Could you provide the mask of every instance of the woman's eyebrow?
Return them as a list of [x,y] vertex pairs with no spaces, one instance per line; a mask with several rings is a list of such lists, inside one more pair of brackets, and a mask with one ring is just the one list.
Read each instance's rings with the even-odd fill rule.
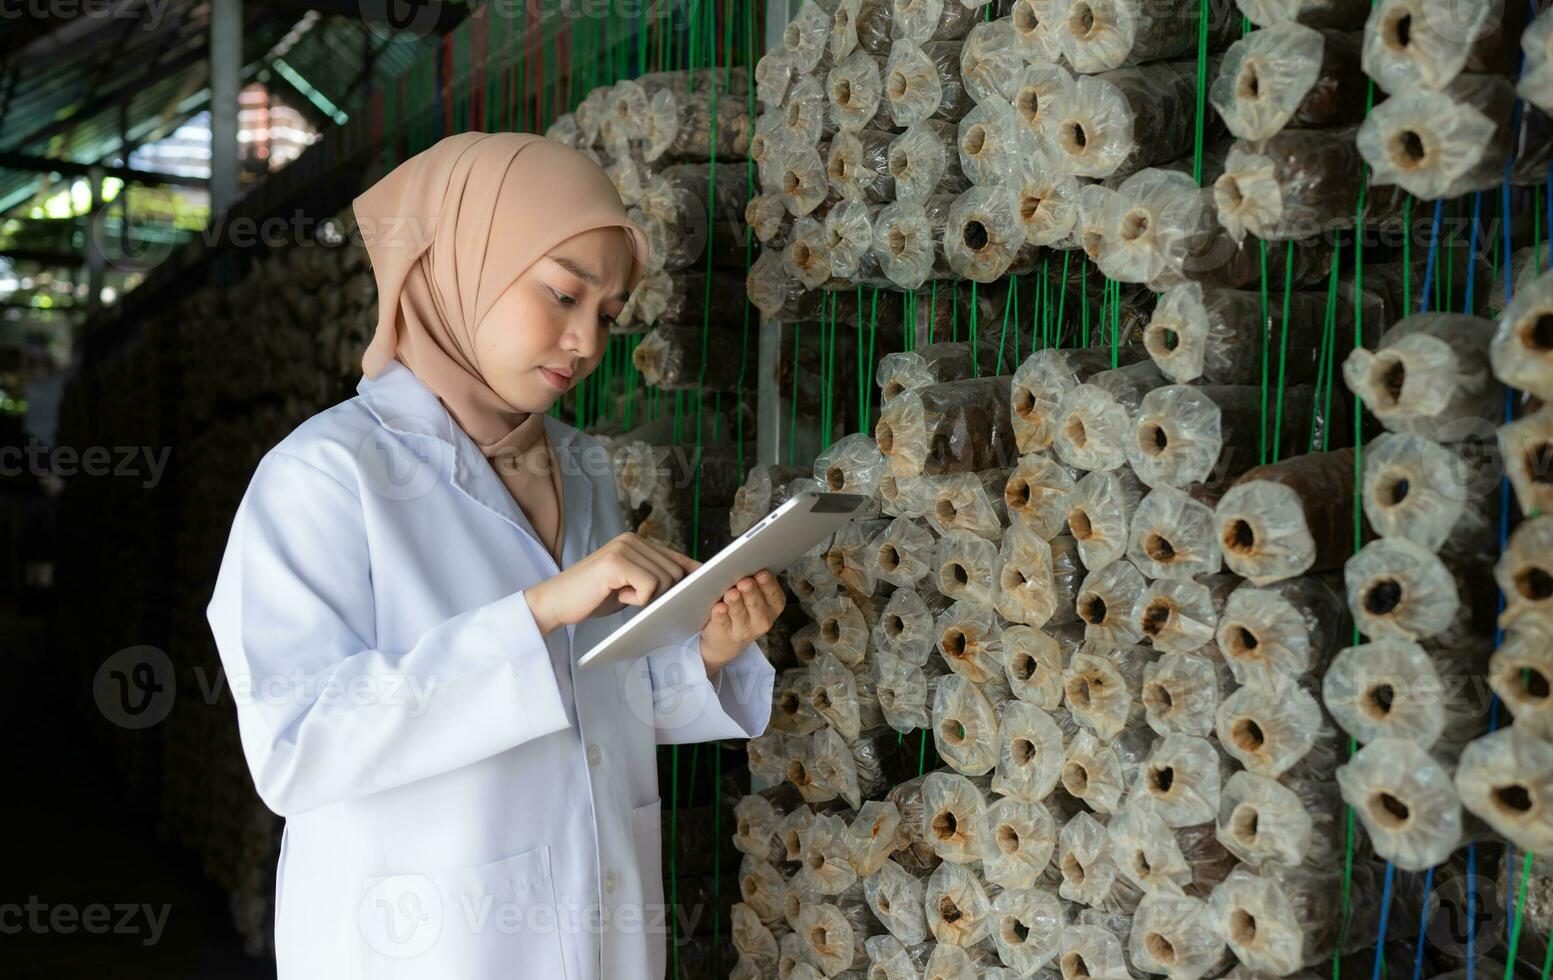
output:
[[[600,280],[598,275],[569,257],[552,255],[547,257],[578,278],[592,285],[598,285]],[[627,300],[630,295],[628,291],[621,291],[614,297],[622,302]]]

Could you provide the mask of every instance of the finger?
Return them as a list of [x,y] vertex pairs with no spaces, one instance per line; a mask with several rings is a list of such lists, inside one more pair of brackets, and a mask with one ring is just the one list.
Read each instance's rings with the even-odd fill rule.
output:
[[732,588],[725,593],[723,601],[727,604],[735,635],[742,636],[747,633],[749,626],[749,615],[743,595],[738,588]]
[[620,583],[617,597],[621,602],[637,606],[644,606],[659,593],[660,585],[658,578],[647,569],[634,562],[628,556],[619,556],[617,560],[616,581]]
[[774,616],[785,607],[785,595],[777,578],[767,570],[763,570],[755,576],[762,593],[770,605]]
[[654,551],[650,543],[638,539],[626,542],[623,553],[626,558],[653,574],[659,580],[659,592],[666,591],[682,574],[677,568]]
[[700,566],[701,562],[670,548],[653,541],[644,541],[671,563],[685,572],[693,571]]

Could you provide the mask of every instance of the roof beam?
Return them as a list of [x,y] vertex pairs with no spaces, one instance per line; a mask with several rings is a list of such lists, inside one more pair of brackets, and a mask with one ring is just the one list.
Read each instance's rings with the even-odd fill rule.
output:
[[[65,176],[88,176],[94,167],[93,164],[19,153],[0,152],[0,169],[18,170],[39,173],[55,172]],[[120,178],[126,182],[150,185],[173,185],[204,188],[209,181],[204,178],[144,171],[128,167],[98,164],[103,176]]]

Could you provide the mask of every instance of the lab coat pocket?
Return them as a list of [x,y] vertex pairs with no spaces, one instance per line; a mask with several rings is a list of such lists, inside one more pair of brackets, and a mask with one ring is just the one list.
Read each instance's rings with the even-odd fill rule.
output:
[[509,857],[474,867],[424,873],[409,873],[366,879],[358,912],[366,976],[376,980],[406,980],[410,978],[508,976],[516,970],[524,976],[564,978],[561,920],[555,895],[548,844]]
[[656,800],[632,810],[632,827],[641,884],[643,929],[649,934],[647,946],[649,951],[649,977],[661,977],[666,973],[667,954],[665,940],[671,930],[669,924],[673,911],[665,903],[662,867],[662,800]]

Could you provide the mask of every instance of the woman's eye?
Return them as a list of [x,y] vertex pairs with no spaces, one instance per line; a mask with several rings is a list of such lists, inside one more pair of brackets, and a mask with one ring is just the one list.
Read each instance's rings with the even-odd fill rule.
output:
[[616,317],[606,314],[601,313],[599,318],[602,323],[608,326],[612,326],[617,322]]
[[560,292],[551,288],[551,292],[556,301],[562,305],[574,305],[576,301],[574,297]]

